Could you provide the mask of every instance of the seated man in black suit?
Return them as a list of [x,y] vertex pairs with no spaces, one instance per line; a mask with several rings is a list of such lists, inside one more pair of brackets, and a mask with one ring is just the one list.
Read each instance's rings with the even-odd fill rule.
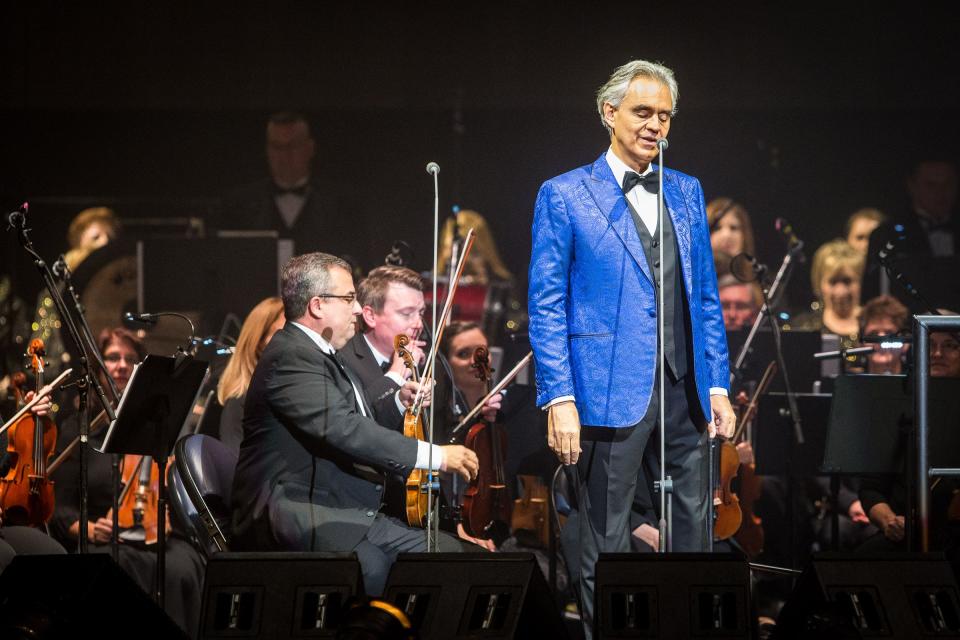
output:
[[[246,397],[242,440],[234,483],[232,545],[240,550],[289,550],[355,552],[361,562],[367,594],[381,594],[390,567],[399,552],[425,550],[425,533],[380,513],[384,485],[388,474],[405,476],[415,468],[426,469],[432,460],[433,468],[473,478],[479,466],[475,453],[461,446],[431,446],[375,423],[357,381],[345,369],[336,353],[354,335],[356,317],[360,312],[348,263],[329,254],[313,253],[292,258],[283,269],[281,284],[286,324],[270,341],[256,368]],[[467,545],[441,532],[438,546],[445,551],[467,549]]]

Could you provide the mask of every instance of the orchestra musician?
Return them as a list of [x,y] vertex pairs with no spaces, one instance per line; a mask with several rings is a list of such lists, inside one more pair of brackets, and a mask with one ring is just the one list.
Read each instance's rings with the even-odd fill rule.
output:
[[217,399],[222,407],[219,423],[219,440],[234,450],[238,452],[242,438],[243,405],[252,375],[260,356],[272,337],[284,324],[282,300],[278,297],[270,297],[263,300],[252,309],[243,322],[235,349],[229,360],[217,385]]
[[[867,553],[905,551],[906,523],[904,515],[907,501],[907,491],[913,490],[902,475],[891,477],[866,477],[862,479],[859,494],[860,499],[869,518],[879,531],[860,545],[856,551]],[[943,478],[931,486],[931,542],[934,548],[944,550],[956,565],[960,566],[960,520],[956,519],[956,514],[946,517],[949,510],[957,504],[960,486],[956,479]],[[930,373],[932,377],[960,378],[960,338],[954,332],[930,332],[929,341]],[[940,310],[950,315],[957,314]]]
[[[88,472],[88,522],[83,525],[79,522],[80,447],[76,448],[65,462],[52,473],[55,482],[56,508],[50,524],[52,533],[67,549],[76,550],[80,533],[87,536],[89,553],[111,554],[110,543],[113,531],[113,521],[110,513],[113,503],[111,455],[98,453],[107,430],[103,428],[89,436],[90,449]],[[199,621],[202,577],[204,569],[202,556],[176,527],[166,538],[165,577],[165,611],[188,633],[195,633]],[[143,344],[134,334],[123,328],[104,329],[99,338],[98,345],[109,375],[122,395],[130,379],[135,365],[146,356]],[[157,556],[154,548],[121,541],[119,545],[119,564],[147,594],[153,593]],[[59,423],[57,451],[63,451],[79,434],[78,415],[74,414]]]
[[[367,594],[381,594],[391,565],[399,552],[425,551],[425,533],[381,512],[384,486],[388,475],[405,477],[414,469],[428,469],[431,458],[435,470],[456,473],[468,481],[478,472],[476,454],[460,445],[433,446],[376,423],[356,377],[344,367],[338,353],[356,332],[356,319],[361,313],[348,262],[329,254],[313,253],[294,257],[282,269],[281,286],[286,324],[270,341],[257,364],[247,395],[243,423],[244,432],[232,493],[232,549],[268,551],[283,550],[355,552],[359,558]],[[445,552],[478,548],[440,531],[439,548]]]
[[587,634],[591,633],[594,567],[599,553],[630,550],[630,508],[642,463],[650,483],[660,476],[656,427],[659,417],[656,280],[663,274],[666,378],[665,399],[666,472],[673,480],[673,550],[698,551],[707,548],[707,423],[726,436],[732,436],[736,420],[727,394],[729,363],[702,189],[696,179],[673,170],[664,171],[665,222],[662,266],[657,257],[657,197],[652,191],[659,140],[667,137],[676,107],[677,86],[671,69],[638,59],[618,68],[597,94],[597,108],[610,136],[610,149],[593,163],[546,181],[536,198],[529,280],[530,339],[536,358],[538,404],[548,410],[548,443],[564,464],[578,464],[580,516],[582,617]]
[[[357,378],[380,423],[386,426],[396,423],[396,412],[404,413],[404,404],[415,392],[416,384],[409,380],[411,373],[393,350],[396,335],[406,335],[412,340],[408,348],[416,363],[423,364],[426,342],[421,338],[424,327],[423,315],[425,307],[422,278],[409,268],[390,265],[374,268],[359,285],[357,295],[361,308],[360,323],[361,329],[339,352],[344,363]],[[443,376],[434,391],[434,407],[438,408],[437,432],[443,435],[455,419],[451,410],[452,402],[460,402],[460,412],[473,407],[465,405],[461,397],[454,397],[459,383],[450,384],[443,367],[437,367]],[[388,514],[402,517],[406,508],[402,485],[388,481],[385,500]],[[451,521],[444,517],[441,527],[458,532],[464,540],[475,542]],[[484,415],[494,416],[499,408],[499,395],[484,408]],[[451,496],[447,482],[443,482],[443,494],[449,504]]]
[[[12,526],[4,523],[2,508],[0,510],[0,575],[16,555],[42,554],[46,555],[67,553],[62,545],[44,532],[30,526]],[[0,477],[5,477],[10,469],[10,457],[7,451],[8,435],[5,431],[0,437]],[[31,411],[32,415],[37,418],[49,415],[53,406],[49,395],[36,404]],[[24,398],[24,402],[30,402],[36,393],[30,390]],[[6,422],[0,415],[0,423]]]

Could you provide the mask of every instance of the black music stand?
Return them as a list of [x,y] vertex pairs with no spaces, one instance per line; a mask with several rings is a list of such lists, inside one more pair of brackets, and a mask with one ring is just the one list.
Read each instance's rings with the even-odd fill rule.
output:
[[826,436],[826,427],[832,398],[831,394],[794,393],[798,409],[803,417],[804,443],[797,442],[787,396],[781,392],[770,392],[764,395],[760,403],[756,422],[759,426],[754,429],[756,468],[757,475],[778,475],[787,477],[787,526],[790,538],[789,543],[792,555],[796,550],[796,526],[797,522],[795,485],[799,479],[808,476],[822,475],[821,467]]
[[148,355],[143,362],[136,366],[117,409],[117,419],[110,425],[100,452],[107,453],[151,456],[158,464],[159,472],[157,567],[155,575],[155,594],[159,607],[164,608],[164,584],[166,497],[165,466],[184,423],[199,394],[208,365],[189,356],[181,354],[175,357]]
[[[905,375],[852,375],[837,377],[835,384],[835,398],[830,415],[822,470],[834,477],[838,475],[901,475],[908,472],[907,478],[913,478],[912,467],[916,456],[913,418],[914,414],[913,382]],[[930,426],[929,457],[933,467],[956,467],[960,462],[960,430],[956,427],[960,414],[960,379],[935,378],[930,380],[928,409]],[[907,513],[913,514],[912,491],[908,491]],[[913,526],[912,516],[908,521]]]

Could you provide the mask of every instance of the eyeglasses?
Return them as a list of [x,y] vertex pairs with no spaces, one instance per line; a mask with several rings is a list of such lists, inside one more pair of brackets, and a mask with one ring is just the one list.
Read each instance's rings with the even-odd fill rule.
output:
[[123,361],[130,365],[135,365],[139,363],[139,359],[136,355],[130,356],[114,353],[103,356],[104,361],[113,364]]
[[342,295],[325,293],[317,294],[316,297],[325,298],[332,298],[339,299],[344,301],[348,304],[352,304],[356,300],[357,296],[355,292],[351,293]]

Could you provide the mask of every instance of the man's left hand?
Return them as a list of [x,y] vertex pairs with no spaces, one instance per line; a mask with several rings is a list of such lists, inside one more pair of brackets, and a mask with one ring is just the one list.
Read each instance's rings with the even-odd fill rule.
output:
[[711,395],[710,400],[713,419],[708,426],[712,437],[718,434],[724,437],[729,438],[734,435],[736,424],[736,417],[728,397],[723,395]]

